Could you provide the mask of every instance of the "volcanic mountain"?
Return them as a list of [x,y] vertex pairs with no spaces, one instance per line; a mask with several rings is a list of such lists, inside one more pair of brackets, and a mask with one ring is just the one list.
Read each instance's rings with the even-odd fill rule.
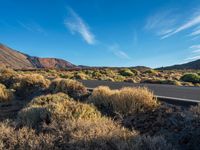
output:
[[182,64],[165,67],[159,68],[157,69],[166,70],[181,69],[200,69],[200,59],[198,60],[197,60],[190,62]]
[[62,59],[52,58],[42,58],[30,56],[26,54],[24,54],[18,51],[12,49],[2,44],[0,44],[0,68],[3,67],[7,67],[15,69],[29,69],[44,68],[61,69],[72,68],[76,67],[75,65],[69,62]]

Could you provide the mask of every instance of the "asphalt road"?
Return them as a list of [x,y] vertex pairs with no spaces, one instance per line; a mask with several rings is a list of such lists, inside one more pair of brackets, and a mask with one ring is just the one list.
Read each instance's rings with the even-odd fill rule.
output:
[[108,81],[90,80],[79,80],[88,88],[94,88],[100,86],[107,86],[111,88],[112,89],[119,89],[125,87],[146,87],[152,91],[156,96],[165,97],[170,97],[176,99],[182,99],[195,100],[200,101],[200,87],[195,87],[177,86],[172,85],[154,84],[139,84],[123,82],[114,82]]

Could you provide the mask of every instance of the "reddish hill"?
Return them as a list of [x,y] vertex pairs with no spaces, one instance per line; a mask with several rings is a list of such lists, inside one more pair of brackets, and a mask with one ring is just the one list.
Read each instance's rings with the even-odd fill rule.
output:
[[69,62],[61,59],[53,58],[44,58],[34,57],[30,57],[28,58],[30,62],[34,65],[35,68],[60,68],[58,69],[72,68],[76,67],[76,66]]
[[6,46],[2,44],[0,44],[0,67],[7,67],[15,69],[26,69],[43,68],[53,68],[60,69],[71,68],[76,67],[76,66],[69,62],[61,59],[53,58],[44,58],[34,57],[21,53]]

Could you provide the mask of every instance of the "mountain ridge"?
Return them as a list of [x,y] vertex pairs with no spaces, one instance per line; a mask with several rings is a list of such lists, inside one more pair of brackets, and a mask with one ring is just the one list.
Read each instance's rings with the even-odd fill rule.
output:
[[[63,59],[55,58],[43,58],[35,56],[31,56],[27,54],[21,52],[17,50],[15,50],[1,43],[0,44],[0,68],[5,67],[15,69],[43,69],[41,68],[48,69],[59,69],[78,68],[102,68],[100,67],[95,67],[83,66],[81,65],[77,66]],[[157,68],[155,69],[160,70],[164,70],[183,69],[200,69],[200,59],[194,61],[182,64],[175,65]],[[143,68],[146,66],[137,66],[133,68]]]
[[186,63],[180,64],[169,66],[157,68],[159,70],[166,70],[181,69],[194,69],[195,70],[200,69],[200,59]]
[[1,43],[0,44],[0,67],[6,67],[14,69],[31,69],[44,68],[48,69],[52,68],[59,69],[73,68],[77,66],[65,60],[56,58],[42,58],[34,56],[31,56],[27,54],[25,54],[19,51],[13,49]]

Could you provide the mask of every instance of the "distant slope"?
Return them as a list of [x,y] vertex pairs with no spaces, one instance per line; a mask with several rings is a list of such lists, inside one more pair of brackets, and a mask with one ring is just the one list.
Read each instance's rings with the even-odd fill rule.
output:
[[32,63],[28,60],[27,56],[21,53],[11,49],[1,44],[0,45],[0,67],[7,67],[16,69],[20,69],[24,68],[23,69],[27,68],[28,69],[33,68],[33,67]]
[[28,57],[29,61],[32,63],[35,68],[57,68],[61,69],[70,68],[76,67],[76,66],[69,62],[61,59],[53,58],[46,58],[32,57]]
[[6,46],[2,44],[0,44],[0,67],[7,67],[15,69],[26,69],[43,68],[53,68],[60,69],[71,68],[76,67],[76,66],[69,62],[61,59],[53,58],[42,58],[30,56],[26,54],[21,53]]
[[175,65],[166,67],[158,68],[159,69],[167,70],[180,69],[200,69],[200,59],[198,60],[187,63],[178,65]]

